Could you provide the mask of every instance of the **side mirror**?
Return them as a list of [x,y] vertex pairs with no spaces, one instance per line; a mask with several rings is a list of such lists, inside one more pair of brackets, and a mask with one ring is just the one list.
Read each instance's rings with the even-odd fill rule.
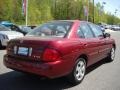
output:
[[105,28],[101,28],[102,32],[104,33],[105,32]]
[[110,38],[111,35],[109,33],[105,33],[104,36],[105,38],[108,37]]

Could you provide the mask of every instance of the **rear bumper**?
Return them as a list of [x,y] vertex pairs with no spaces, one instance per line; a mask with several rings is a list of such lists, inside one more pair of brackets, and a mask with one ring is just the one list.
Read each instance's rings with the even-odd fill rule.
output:
[[62,67],[62,62],[60,61],[51,62],[47,63],[36,62],[32,62],[18,59],[19,58],[12,58],[6,55],[4,57],[4,65],[8,68],[12,68],[10,69],[26,72],[36,74],[44,77],[51,78],[56,78],[64,75],[65,73],[64,69],[60,67]]

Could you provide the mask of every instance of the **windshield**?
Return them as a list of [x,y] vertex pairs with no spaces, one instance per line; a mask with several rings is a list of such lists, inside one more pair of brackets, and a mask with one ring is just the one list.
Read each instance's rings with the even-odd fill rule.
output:
[[12,31],[10,29],[4,26],[0,25],[0,31]]
[[52,22],[44,24],[36,28],[31,32],[26,35],[29,36],[45,36],[43,37],[48,36],[46,37],[50,36],[49,37],[53,36],[58,37],[64,37],[70,29],[72,25],[72,22],[64,22],[60,21],[62,22],[58,21],[60,22]]

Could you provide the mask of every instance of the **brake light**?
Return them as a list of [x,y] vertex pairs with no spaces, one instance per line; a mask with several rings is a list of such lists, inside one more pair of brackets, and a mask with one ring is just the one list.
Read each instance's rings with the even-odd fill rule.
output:
[[56,60],[60,59],[60,57],[61,57],[59,52],[53,49],[46,49],[43,54],[43,60],[46,61],[58,61]]

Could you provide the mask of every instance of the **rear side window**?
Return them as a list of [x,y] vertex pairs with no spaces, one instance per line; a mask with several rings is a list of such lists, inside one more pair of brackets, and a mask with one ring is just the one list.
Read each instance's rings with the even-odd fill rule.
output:
[[94,38],[94,35],[89,26],[85,23],[80,23],[80,29],[83,33],[85,38]]
[[81,29],[80,30],[80,26],[77,32],[77,35],[81,38],[85,38],[83,33]]
[[96,25],[92,24],[89,24],[89,25],[94,33],[96,37],[103,37],[103,33],[101,29],[101,28]]

